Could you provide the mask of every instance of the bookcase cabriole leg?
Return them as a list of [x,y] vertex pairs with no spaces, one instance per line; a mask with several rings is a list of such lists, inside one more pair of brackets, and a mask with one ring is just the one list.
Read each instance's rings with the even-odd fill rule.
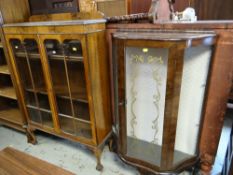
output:
[[28,143],[30,143],[34,145],[37,144],[37,140],[35,134],[34,135],[34,130],[28,127],[26,130],[27,140],[28,138]]
[[95,155],[97,160],[96,170],[101,171],[103,170],[103,166],[101,162],[101,157],[103,150],[102,148],[98,148],[94,150]]

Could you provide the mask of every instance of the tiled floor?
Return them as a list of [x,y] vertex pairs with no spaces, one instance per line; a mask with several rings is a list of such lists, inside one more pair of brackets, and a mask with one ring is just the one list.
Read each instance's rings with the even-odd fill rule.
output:
[[[0,126],[0,150],[8,146],[13,147],[24,152],[61,167],[74,173],[80,175],[139,175],[136,169],[123,163],[114,153],[109,152],[108,147],[106,146],[103,153],[102,158],[102,164],[104,165],[104,169],[102,172],[96,171],[96,161],[95,157],[92,152],[88,150],[84,147],[76,143],[62,139],[49,135],[40,132],[36,133],[38,142],[38,144],[36,145],[27,144],[26,136],[22,133],[5,127]],[[190,173],[182,173],[182,175],[186,175]]]
[[45,134],[41,133],[37,133],[38,144],[36,145],[27,144],[26,136],[22,133],[0,126],[0,149],[10,146],[27,153],[31,155],[47,161],[79,175],[135,175],[139,174],[135,169],[124,164],[123,164],[115,154],[108,151],[108,147],[105,147],[104,152],[102,156],[102,162],[104,166],[103,172],[99,172],[95,170],[96,160],[92,152],[88,150],[76,143],[65,140]]
[[212,172],[213,175],[220,175],[222,170],[225,158],[226,151],[228,144],[231,131],[231,129],[233,122],[233,109],[228,109],[230,110],[227,110],[226,116],[224,121],[224,125],[221,136],[218,148],[218,150]]
[[[106,146],[103,153],[102,158],[102,164],[104,165],[104,169],[102,172],[96,171],[95,167],[96,165],[96,161],[95,157],[92,152],[88,150],[83,146],[79,144],[40,132],[36,132],[38,143],[37,145],[27,144],[26,136],[22,133],[5,127],[0,126],[0,150],[8,146],[10,146],[29,154],[56,165],[72,172],[79,175],[139,175],[136,169],[123,163],[114,153],[109,152],[108,147]],[[225,154],[226,140],[228,136],[229,132],[229,128],[232,122],[228,119],[226,119],[221,140],[219,147],[220,148],[217,155],[215,165],[211,174],[212,175],[219,175],[222,167],[223,159],[223,154]],[[190,173],[188,173],[181,173],[186,175]]]

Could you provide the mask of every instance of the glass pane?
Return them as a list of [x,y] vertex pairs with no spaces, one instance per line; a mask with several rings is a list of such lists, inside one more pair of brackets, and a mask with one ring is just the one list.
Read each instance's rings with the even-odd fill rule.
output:
[[33,54],[38,54],[39,52],[38,46],[36,40],[34,39],[25,39],[24,42],[24,46],[27,52],[27,54],[30,54],[28,55],[35,53]]
[[63,55],[63,51],[61,46],[57,40],[52,39],[50,40],[46,40],[45,42],[45,46],[47,53],[48,56],[53,57],[54,55],[54,59],[58,54],[58,56],[61,55],[59,56]]
[[76,117],[80,119],[87,120],[85,121],[90,121],[90,119],[89,108],[88,103],[82,103],[81,101],[81,103],[77,101],[73,101],[74,110],[75,116]]
[[41,111],[42,120],[42,124],[44,125],[52,128],[53,127],[53,123],[51,114],[52,113],[48,112]]
[[68,118],[61,115],[59,115],[59,119],[61,128],[64,132],[71,134],[75,135],[73,134],[75,134],[74,122],[72,118]]
[[[90,129],[91,131],[90,123],[88,123],[90,119],[89,114],[89,110],[87,98],[85,76],[84,67],[83,63],[82,50],[80,41],[76,40],[66,40],[62,43],[56,40],[52,39],[50,40],[45,40],[45,47],[46,49],[52,77],[53,87],[56,97],[57,107],[59,112],[60,126],[63,131],[67,133],[79,136],[90,138],[91,136]],[[88,122],[80,125],[78,121],[75,120],[75,118],[85,120]]]
[[57,102],[58,112],[60,114],[69,115],[67,116],[72,116],[72,112],[70,99],[61,98],[57,98]]
[[176,136],[175,149],[190,155],[195,155],[197,150],[196,151],[202,113],[203,101],[204,99],[207,80],[209,69],[211,57],[211,47],[205,47],[202,46],[198,47],[188,48],[185,52],[184,64],[181,91],[179,109]]
[[167,74],[168,50],[169,49],[155,48],[126,47],[126,98],[127,102],[126,104],[127,126],[127,148],[126,152],[127,156],[142,160],[146,162],[151,163],[155,165],[160,166],[161,162],[161,155],[162,147],[161,149],[163,134],[164,113],[165,105],[166,86]]
[[92,138],[92,135],[91,128],[90,124],[86,123],[76,120],[75,121],[76,131],[76,135],[82,137],[84,137],[90,139]]
[[45,109],[50,110],[49,102],[48,97],[47,95],[39,94],[37,94],[39,105],[39,106],[41,109]]
[[53,60],[51,59],[49,60],[51,73],[52,77],[53,87],[56,95],[60,96],[64,96],[69,97],[69,91],[67,81],[65,68],[64,61],[62,60]]
[[29,105],[36,107],[37,106],[36,101],[35,94],[33,92],[25,91],[26,100],[26,104]]
[[69,80],[70,87],[71,93],[71,95],[73,99],[77,99],[82,100],[87,102],[86,82],[85,77],[84,67],[83,62],[78,62],[68,61],[67,64]]
[[37,123],[41,123],[41,120],[40,115],[38,110],[31,108],[28,107],[27,109],[28,109],[29,114],[32,121]]
[[[34,39],[25,39],[22,43],[20,40],[16,39],[12,39],[10,42],[15,56],[15,60],[17,65],[17,69],[19,73],[21,79],[23,83],[23,87],[25,91],[25,98],[29,115],[30,115],[32,121],[36,122],[40,124],[44,124],[42,122],[46,122],[45,126],[46,125],[53,127],[52,126],[51,124],[47,124],[48,120],[52,121],[49,113],[50,109],[46,88],[43,71],[42,64],[40,57],[37,41]],[[48,110],[48,113],[41,111],[41,109],[45,109]],[[41,120],[45,120],[46,121],[41,121]]]
[[24,41],[24,45],[26,50],[27,56],[29,60],[30,68],[32,74],[34,86],[35,86],[36,91],[41,91],[45,92],[46,90],[46,86],[45,84],[43,72],[42,65],[40,58],[38,46],[36,40],[32,39],[25,39]]
[[24,47],[19,39],[11,39],[10,41],[13,51],[15,54],[23,52],[24,54],[25,52]]
[[57,40],[46,40],[45,43],[45,45],[48,57],[50,68],[52,78],[53,86],[54,90],[56,95],[60,96],[64,96],[69,97],[69,90],[68,86],[67,77],[64,59],[63,49],[61,45]]
[[82,49],[81,42],[78,40],[65,40],[64,43],[66,47],[65,55],[71,57],[82,57],[83,53],[82,55]]
[[[10,41],[13,51],[15,55],[15,59],[18,69],[20,77],[25,88],[30,89],[32,89],[33,86],[32,83],[30,76],[29,66],[25,56],[25,51],[23,46],[20,41],[21,40],[15,39],[10,40]],[[22,54],[21,55],[18,53],[24,53],[22,58]]]
[[29,63],[31,68],[33,80],[35,88],[36,91],[41,92],[46,92],[46,87],[45,83],[44,78],[42,67],[40,59],[32,59],[34,60],[29,59]]

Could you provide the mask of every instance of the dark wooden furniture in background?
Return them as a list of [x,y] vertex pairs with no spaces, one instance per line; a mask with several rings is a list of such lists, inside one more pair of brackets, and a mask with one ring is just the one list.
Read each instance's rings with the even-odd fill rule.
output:
[[51,164],[33,157],[15,149],[8,147],[0,151],[0,174],[3,175],[14,175],[18,174],[23,175],[33,174],[34,175],[52,175],[56,174],[65,175],[74,175],[74,174],[70,172]]
[[77,13],[79,10],[79,0],[43,0],[28,0],[29,2],[31,15],[51,14],[54,13]]
[[125,0],[98,0],[96,1],[97,5],[97,10],[103,13],[107,17],[116,16],[127,15],[127,1]]
[[4,31],[10,54],[11,61],[16,78],[17,83],[19,87],[28,122],[28,130],[30,134],[28,138],[29,142],[36,143],[36,139],[33,133],[36,129],[78,142],[84,144],[95,153],[98,162],[97,167],[98,171],[102,169],[100,158],[104,144],[111,134],[112,120],[111,122],[109,75],[105,35],[105,19],[98,19],[96,20],[51,21],[43,22],[32,22],[4,25]]
[[28,0],[1,0],[0,3],[0,10],[3,18],[3,22],[4,24],[7,23],[24,22],[26,20],[30,17],[30,10],[28,2]]
[[[233,1],[231,0],[226,0],[222,1],[216,0],[190,0],[191,4],[190,2],[191,7],[195,8],[198,20],[228,20],[233,19]],[[175,11],[182,11],[187,7],[189,6],[189,1],[187,0],[176,0],[174,7]]]
[[144,13],[147,13],[149,11],[151,4],[151,0],[127,0],[128,10],[128,14]]
[[204,99],[206,89],[212,60],[213,47],[216,41],[214,33],[201,32],[175,31],[156,31],[146,30],[142,31],[126,30],[122,30],[113,34],[113,58],[115,109],[116,115],[115,132],[117,139],[117,152],[121,159],[130,164],[136,166],[144,172],[148,171],[156,174],[163,173],[171,174],[180,172],[195,165],[199,158],[198,143],[199,130],[201,130],[202,110],[205,106]]
[[[178,23],[167,22],[151,24],[111,24],[107,25],[107,35],[110,53],[110,66],[112,71],[112,64],[113,64],[111,55],[112,53],[112,35],[116,32],[123,29],[133,29],[138,31],[149,30],[161,29],[166,30],[204,30],[213,30],[217,33],[218,39],[216,45],[216,49],[214,55],[214,60],[210,76],[209,86],[207,91],[206,100],[206,107],[203,112],[203,128],[200,135],[200,140],[199,149],[201,160],[202,170],[209,172],[214,162],[215,157],[218,145],[223,124],[224,115],[225,115],[227,101],[230,93],[233,71],[233,61],[232,57],[233,43],[233,21],[201,21],[193,23]],[[114,101],[112,101],[112,109],[114,112]],[[112,83],[112,95],[113,97],[113,80]]]

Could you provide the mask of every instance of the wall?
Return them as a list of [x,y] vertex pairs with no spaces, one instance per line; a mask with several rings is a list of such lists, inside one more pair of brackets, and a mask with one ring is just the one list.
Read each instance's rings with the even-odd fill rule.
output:
[[[195,0],[191,1],[191,6],[195,8],[199,20],[222,20],[233,19],[233,1],[231,0],[226,0],[222,1],[218,0]],[[174,6],[176,12],[177,11],[183,11],[189,4],[190,3],[186,0],[176,0],[176,2]]]
[[29,0],[0,0],[0,10],[2,14],[3,18],[3,22],[6,23],[12,23],[28,21],[30,14],[29,6],[28,1]]

